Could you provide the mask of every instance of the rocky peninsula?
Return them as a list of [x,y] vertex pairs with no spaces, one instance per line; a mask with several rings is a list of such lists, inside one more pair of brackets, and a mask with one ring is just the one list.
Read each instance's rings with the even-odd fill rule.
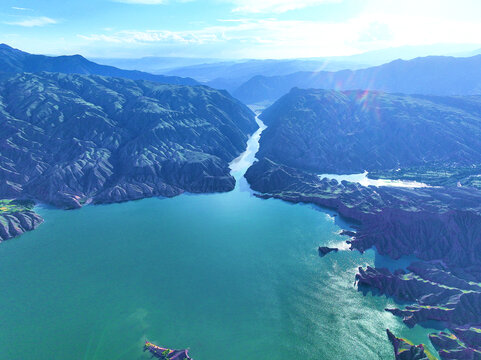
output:
[[34,203],[29,201],[0,200],[0,242],[20,235],[27,231],[33,230],[34,229],[43,222],[43,219],[33,211]]
[[[481,323],[481,236],[481,192],[476,186],[460,185],[450,169],[457,168],[476,167],[481,161],[477,145],[464,140],[468,133],[461,133],[462,126],[468,126],[472,134],[481,131],[481,99],[477,97],[454,98],[419,97],[374,93],[294,89],[260,116],[268,126],[260,142],[259,161],[248,170],[246,177],[251,186],[262,198],[273,197],[292,202],[310,203],[333,209],[353,222],[354,231],[349,230],[351,249],[362,251],[375,247],[379,253],[397,259],[404,255],[413,255],[422,261],[411,264],[406,271],[400,270],[392,273],[386,269],[360,268],[356,279],[359,289],[365,292],[372,290],[410,304],[404,308],[385,309],[402,318],[408,327],[434,320],[449,328],[450,334],[433,334],[431,339],[442,359],[452,359],[454,354],[472,354],[462,359],[476,359],[480,350],[478,341],[472,341],[475,330],[463,337],[467,329],[477,329]],[[418,168],[420,173],[427,168],[436,168],[440,179],[445,168],[451,184],[456,180],[456,186],[435,186],[420,188],[366,187],[351,182],[321,179],[319,173],[353,173],[369,169],[373,170]],[[449,153],[441,151],[427,151],[434,137],[440,148],[450,149]],[[411,357],[398,357],[404,359],[419,359],[415,350]],[[393,130],[400,141],[393,143]],[[456,347],[449,337],[455,337]]]

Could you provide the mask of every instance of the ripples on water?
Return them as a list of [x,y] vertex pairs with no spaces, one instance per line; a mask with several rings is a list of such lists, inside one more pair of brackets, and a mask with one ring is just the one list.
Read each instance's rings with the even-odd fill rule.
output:
[[383,309],[394,304],[384,297],[362,296],[353,283],[358,266],[375,265],[376,254],[369,250],[363,255],[356,252],[342,251],[319,258],[316,250],[319,245],[341,244],[347,238],[339,236],[339,229],[349,227],[339,218],[308,205],[295,205],[277,200],[261,200],[251,195],[241,174],[254,158],[258,141],[257,134],[244,156],[232,164],[233,173],[240,181],[235,190],[229,193],[191,196],[185,195],[170,199],[151,199],[101,206],[89,206],[72,212],[46,208],[38,209],[46,221],[38,230],[0,244],[0,359],[50,360],[55,359],[121,359],[130,360],[150,358],[140,350],[146,339],[168,347],[189,347],[195,360],[238,360],[255,359],[282,360],[356,359],[367,360],[392,358],[392,350],[385,334],[385,327],[416,342],[427,342],[427,330],[417,326],[411,330]]

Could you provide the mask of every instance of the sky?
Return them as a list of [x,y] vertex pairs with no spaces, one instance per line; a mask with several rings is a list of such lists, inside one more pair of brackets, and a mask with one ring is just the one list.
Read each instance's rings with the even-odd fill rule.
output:
[[88,57],[135,58],[146,56],[172,56],[214,58],[293,58],[341,56],[400,46],[422,46],[432,44],[462,45],[481,44],[481,0],[298,0],[294,1],[280,0],[2,0],[0,6],[0,42],[33,53],[56,55],[78,53]]

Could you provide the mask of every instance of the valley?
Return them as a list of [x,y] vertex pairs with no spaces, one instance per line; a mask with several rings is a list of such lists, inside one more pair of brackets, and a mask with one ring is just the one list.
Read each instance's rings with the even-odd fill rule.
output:
[[[452,359],[473,360],[481,358],[481,134],[480,55],[469,57],[434,56],[394,61],[373,67],[337,62],[328,70],[316,71],[323,60],[221,62],[195,63],[195,59],[181,60],[190,65],[162,75],[98,64],[80,56],[49,56],[29,54],[4,44],[0,46],[0,259],[2,297],[0,301],[0,357],[17,358],[28,343],[27,358],[51,360],[51,348],[56,346],[56,358],[115,359],[145,359],[140,348],[148,341],[170,348],[189,349],[196,359],[244,359],[258,356],[272,360],[297,359],[390,359]],[[148,59],[124,62],[154,64]],[[308,71],[290,72],[300,67]]]
[[[13,358],[21,355],[39,360],[50,359],[53,346],[57,357],[66,359],[73,354],[89,359],[148,359],[149,355],[141,351],[146,340],[180,349],[188,347],[194,359],[243,359],[256,356],[277,360],[290,356],[311,360],[322,358],[356,358],[361,360],[384,359],[392,355],[385,332],[386,325],[398,334],[417,342],[428,342],[428,336],[434,329],[417,327],[409,330],[400,319],[385,312],[383,308],[396,306],[392,299],[373,296],[363,297],[352,284],[358,267],[390,263],[393,267],[396,263],[369,249],[363,254],[345,249],[321,259],[316,252],[319,245],[341,247],[346,238],[339,233],[352,225],[331,212],[306,205],[294,205],[278,200],[265,201],[254,196],[243,174],[254,162],[264,127],[260,120],[259,128],[248,140],[246,150],[228,166],[237,183],[233,191],[213,194],[184,194],[171,198],[153,198],[106,205],[85,206],[75,211],[67,211],[39,205],[36,210],[46,221],[40,228],[17,239],[5,241],[0,248],[0,287],[5,295],[0,298],[0,308],[15,307],[15,311],[1,312],[0,342],[1,354]],[[363,349],[362,354],[353,353],[353,347]]]

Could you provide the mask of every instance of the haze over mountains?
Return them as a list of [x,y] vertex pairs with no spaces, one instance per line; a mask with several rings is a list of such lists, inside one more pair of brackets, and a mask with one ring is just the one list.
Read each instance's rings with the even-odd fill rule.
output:
[[[405,60],[410,60],[423,56],[444,56],[467,57],[476,55],[481,53],[481,45],[469,44],[436,44],[429,46],[404,46],[372,51],[355,55],[318,58],[294,59],[248,59],[230,60],[199,58],[179,58],[149,57],[138,59],[95,59],[99,62],[131,69],[139,69],[151,72],[193,78],[215,88],[227,90],[249,103],[253,103],[265,101],[271,102],[288,92],[292,87],[315,88],[323,88],[330,85],[318,79],[319,75],[313,75],[316,79],[303,79],[301,75],[293,75],[300,72],[310,73],[324,71],[357,70],[377,66],[400,59]],[[270,88],[280,86],[277,92]],[[275,79],[267,79],[263,77],[275,77]],[[445,48],[451,49],[448,53]]]
[[129,70],[138,70],[148,72],[154,74],[164,74],[169,71],[174,69],[196,65],[216,63],[221,63],[226,60],[214,58],[198,58],[178,57],[174,56],[170,57],[158,56],[146,56],[148,57],[136,58],[90,58],[90,60],[103,65],[108,65]]
[[265,101],[272,102],[288,92],[292,87],[345,90],[374,90],[397,93],[414,94],[449,95],[470,95],[481,94],[481,74],[479,70],[481,66],[481,54],[476,56],[464,58],[433,56],[418,58],[411,60],[396,60],[387,64],[359,70],[344,70],[336,72],[302,72],[281,76],[264,76],[260,75],[252,78],[237,88],[232,94],[247,104]]
[[119,77],[136,80],[146,80],[172,84],[187,85],[195,85],[199,83],[194,80],[187,78],[182,78],[174,76],[170,76],[156,75],[134,70],[123,70],[115,67],[98,64],[88,60],[81,55],[65,56],[53,56],[36,55],[27,53],[4,44],[0,44],[0,72],[10,73],[29,72],[40,72],[44,71],[51,72],[100,75],[105,76]]
[[347,68],[356,69],[369,66],[359,62],[337,59],[333,60],[327,59],[293,59],[279,60],[268,59],[264,60],[258,60],[236,61],[194,65],[171,70],[166,74],[187,77],[192,77],[199,81],[205,82],[210,86],[217,88],[221,88],[225,87],[227,91],[233,91],[240,85],[254,76],[261,74],[265,76],[284,75],[300,71],[314,71],[325,70],[334,71]]
[[[50,57],[39,55],[33,55],[2,45],[0,49],[3,58],[0,63],[7,72],[27,71],[31,72],[42,71],[103,75],[176,84],[195,85],[199,81],[217,89],[226,89],[235,97],[248,104],[271,103],[290,91],[292,87],[346,90],[354,90],[359,89],[411,94],[460,95],[472,95],[481,93],[481,75],[477,70],[481,65],[481,54],[469,57],[437,56],[420,57],[409,60],[395,60],[385,64],[368,67],[384,59],[388,59],[399,53],[404,53],[408,59],[411,54],[420,53],[417,47],[408,47],[402,50],[391,49],[346,57],[339,57],[312,59],[225,61],[220,62],[216,59],[162,58],[126,59],[110,59],[110,63],[126,64],[131,67],[138,65],[148,69],[163,70],[171,76],[158,75],[132,70],[123,70],[110,66],[96,64],[78,55],[73,56]],[[462,52],[460,47],[460,55],[475,54],[480,50],[467,50]],[[431,50],[435,53],[441,50],[434,46]]]
[[324,70],[331,71],[346,69],[357,69],[363,67],[377,66],[397,59],[410,60],[418,57],[431,56],[472,56],[481,54],[481,44],[435,44],[424,46],[402,46],[370,51],[354,55],[305,58],[277,59],[225,59],[217,58],[173,57],[152,56],[140,58],[92,58],[94,62],[132,70],[141,70],[156,74],[165,73],[181,76],[190,76],[199,81],[210,81],[220,77],[226,79],[244,77],[251,77],[257,75],[282,75],[283,72],[314,71]]

